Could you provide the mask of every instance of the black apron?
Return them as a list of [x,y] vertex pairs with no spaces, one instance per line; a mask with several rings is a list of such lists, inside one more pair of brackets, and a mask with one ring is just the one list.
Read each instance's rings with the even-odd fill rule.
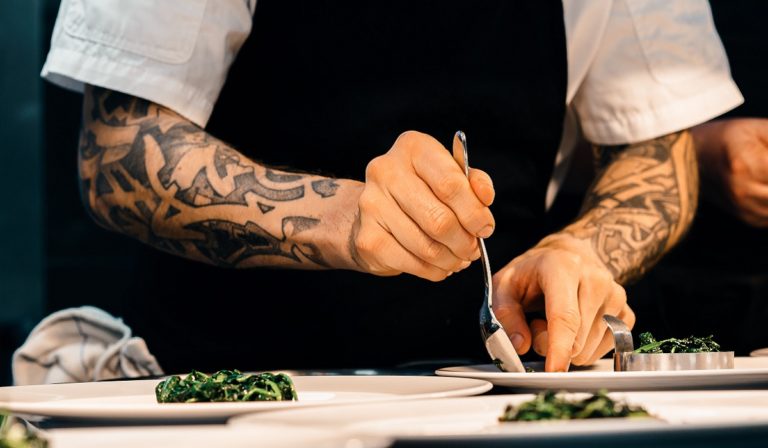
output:
[[[567,70],[562,6],[560,0],[432,1],[399,0],[382,2],[258,0],[252,33],[234,64],[207,130],[252,158],[268,164],[362,180],[367,162],[388,150],[399,134],[408,129],[428,133],[449,147],[453,133],[461,128],[468,136],[472,165],[491,174],[497,194],[493,210],[498,228],[488,242],[492,268],[499,269],[543,236],[544,196],[560,137],[564,113]],[[229,368],[252,369],[315,367],[387,366],[415,360],[460,358],[486,360],[477,323],[483,288],[479,264],[438,284],[405,275],[387,279],[348,271],[225,270],[154,254],[132,317],[126,316],[168,371]]]

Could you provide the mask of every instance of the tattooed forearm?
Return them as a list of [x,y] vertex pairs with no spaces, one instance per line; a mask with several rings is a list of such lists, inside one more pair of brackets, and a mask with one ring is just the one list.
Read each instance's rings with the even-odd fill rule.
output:
[[[88,87],[84,103],[84,125],[80,140],[79,163],[84,201],[95,220],[104,227],[132,236],[167,252],[226,267],[269,265],[304,267],[329,267],[329,252],[333,247],[325,227],[338,228],[344,225],[338,222],[343,213],[327,211],[339,206],[337,194],[349,181],[279,171],[256,164],[225,144],[171,111],[141,99],[102,89]],[[330,254],[331,260],[337,261],[339,255]]]
[[639,277],[673,246],[678,242],[691,224],[697,206],[698,188],[698,172],[692,140],[688,132],[684,131],[641,143],[621,146],[595,148],[600,170],[585,200],[580,218],[563,231],[581,239],[588,239],[597,254],[619,283],[626,283]]

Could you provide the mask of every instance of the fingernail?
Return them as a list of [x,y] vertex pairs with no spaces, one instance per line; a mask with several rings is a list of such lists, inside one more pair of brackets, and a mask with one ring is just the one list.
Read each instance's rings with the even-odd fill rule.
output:
[[494,227],[491,225],[487,225],[482,229],[478,232],[477,236],[481,238],[486,238],[490,237],[494,230]]
[[524,339],[522,335],[518,333],[513,333],[510,335],[510,339],[514,347],[517,351],[520,351],[522,346],[524,342]]
[[534,349],[539,355],[546,356],[548,344],[548,332],[545,331],[536,336],[533,342]]

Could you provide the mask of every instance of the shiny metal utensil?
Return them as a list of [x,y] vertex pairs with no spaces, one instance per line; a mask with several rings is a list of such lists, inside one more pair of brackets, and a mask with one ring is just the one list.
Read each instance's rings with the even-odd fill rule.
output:
[[[521,362],[507,334],[501,324],[496,318],[492,309],[493,300],[492,295],[492,276],[486,248],[482,238],[478,238],[481,252],[481,260],[484,274],[485,286],[484,300],[480,310],[480,324],[481,334],[487,350],[493,361],[500,370],[508,372],[525,372],[525,368]],[[452,151],[454,159],[459,163],[468,178],[469,170],[466,136],[462,131],[457,131],[453,140]]]
[[673,353],[634,353],[632,334],[629,329],[623,321],[614,316],[604,314],[603,318],[613,335],[615,344],[614,361],[614,371],[653,371],[688,370],[734,369],[734,352]]

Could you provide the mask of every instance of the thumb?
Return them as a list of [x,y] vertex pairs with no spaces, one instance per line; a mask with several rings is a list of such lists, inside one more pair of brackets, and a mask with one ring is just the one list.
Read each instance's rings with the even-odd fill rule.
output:
[[523,354],[527,353],[531,346],[532,340],[531,331],[527,323],[522,303],[523,296],[514,294],[514,287],[512,287],[512,282],[497,283],[494,276],[494,301],[493,310],[496,317],[503,326],[515,349],[519,354]]

